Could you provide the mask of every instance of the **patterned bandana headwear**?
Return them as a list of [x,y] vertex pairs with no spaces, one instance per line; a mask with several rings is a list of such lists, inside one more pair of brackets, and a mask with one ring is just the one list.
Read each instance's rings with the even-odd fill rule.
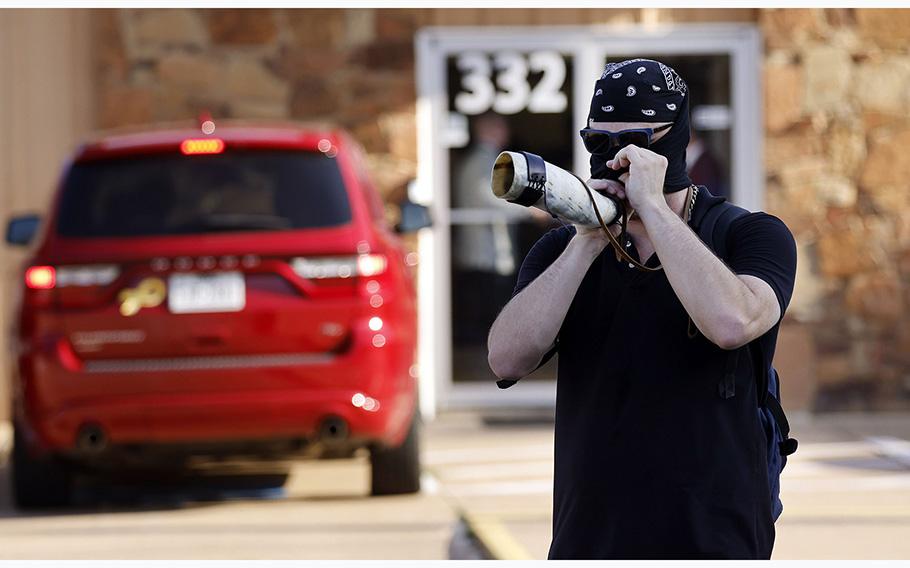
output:
[[[648,59],[632,59],[620,62],[607,64],[600,80],[596,81],[588,121],[588,127],[593,122],[652,122],[659,123],[674,122],[673,126],[657,141],[652,143],[648,149],[667,158],[668,162],[664,185],[664,193],[670,193],[688,188],[691,182],[686,172],[686,150],[689,140],[689,99],[687,85],[673,69],[660,62]],[[626,170],[611,170],[605,166],[606,161],[613,158],[620,148],[615,148],[606,153],[591,154],[591,177],[597,179],[615,179]]]

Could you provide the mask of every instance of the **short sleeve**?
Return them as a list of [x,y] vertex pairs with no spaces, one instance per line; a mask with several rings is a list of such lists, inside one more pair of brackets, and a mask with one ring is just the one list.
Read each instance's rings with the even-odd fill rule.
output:
[[797,256],[795,240],[787,226],[777,217],[760,211],[743,216],[731,225],[728,243],[729,256],[726,262],[735,274],[755,276],[768,283],[777,297],[780,307],[780,318],[782,319],[792,296],[795,280]]
[[515,297],[519,293],[550,266],[562,253],[575,233],[575,229],[572,225],[552,229],[546,233],[536,242],[523,261],[511,297]]

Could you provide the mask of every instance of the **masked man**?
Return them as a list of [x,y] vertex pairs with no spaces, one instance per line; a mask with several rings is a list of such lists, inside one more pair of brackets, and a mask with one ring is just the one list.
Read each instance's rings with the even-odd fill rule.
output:
[[622,247],[641,267],[615,255],[601,229],[566,226],[546,233],[524,259],[513,295],[491,328],[488,341],[490,367],[508,385],[533,371],[559,351],[556,410],[553,535],[550,559],[681,559],[708,558],[769,559],[775,535],[753,366],[742,357],[734,369],[734,396],[719,394],[718,379],[726,374],[730,352],[752,342],[771,362],[779,327],[794,286],[796,255],[794,238],[781,220],[760,211],[740,217],[729,226],[727,262],[721,261],[689,226],[714,199],[704,188],[693,187],[686,173],[685,151],[689,138],[689,98],[686,85],[672,68],[653,60],[637,59],[608,64],[593,93],[588,125],[581,133],[591,154],[591,188],[617,197],[632,213]]

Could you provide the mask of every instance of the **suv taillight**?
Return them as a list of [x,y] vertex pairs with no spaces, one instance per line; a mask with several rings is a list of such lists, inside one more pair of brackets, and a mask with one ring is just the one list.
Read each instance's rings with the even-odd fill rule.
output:
[[116,280],[120,274],[120,268],[114,265],[54,266],[39,265],[27,268],[24,277],[26,287],[30,294],[33,306],[48,305],[52,297],[68,305],[96,301],[99,293],[107,286]]
[[60,267],[46,266],[33,266],[26,269],[25,278],[27,287],[34,289],[45,289],[71,287],[106,286],[115,280],[119,275],[119,267],[112,265],[94,265],[90,266],[64,266]]
[[344,279],[359,276],[368,277],[378,275],[386,271],[388,259],[382,254],[360,254],[362,255],[325,257],[300,257],[291,259],[291,266],[295,273],[301,277],[312,280],[333,279]]
[[54,267],[50,266],[32,266],[27,269],[25,273],[25,281],[27,288],[31,289],[40,290],[53,289],[56,284],[56,272]]

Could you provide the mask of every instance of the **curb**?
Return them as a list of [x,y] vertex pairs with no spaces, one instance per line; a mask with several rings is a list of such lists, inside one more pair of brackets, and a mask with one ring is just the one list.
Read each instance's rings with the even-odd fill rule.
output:
[[[438,482],[432,467],[424,466],[421,478],[425,490],[433,493],[440,492],[442,497],[457,515],[458,520],[453,540],[466,540],[467,547],[473,550],[469,555],[470,559],[499,560],[536,560],[533,556],[515,539],[503,523],[500,515],[470,513],[450,494]],[[450,544],[450,559],[452,559],[452,549]]]
[[534,560],[533,556],[514,538],[498,517],[491,515],[477,515],[461,511],[458,517],[479,544],[487,559],[494,560]]

